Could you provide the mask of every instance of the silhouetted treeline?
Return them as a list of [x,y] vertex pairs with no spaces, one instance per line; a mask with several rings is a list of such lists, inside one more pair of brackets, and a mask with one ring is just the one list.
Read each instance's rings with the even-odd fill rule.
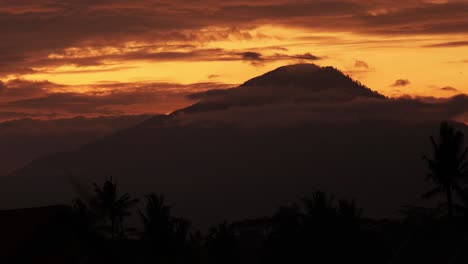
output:
[[362,209],[358,207],[354,200],[339,199],[320,191],[313,192],[310,197],[305,197],[297,204],[280,207],[273,216],[257,219],[252,219],[231,223],[223,222],[212,227],[203,235],[200,231],[190,230],[190,222],[183,218],[171,216],[171,207],[166,203],[165,197],[154,193],[146,196],[144,209],[139,211],[143,229],[139,232],[125,226],[125,220],[129,215],[128,210],[137,202],[127,194],[119,195],[116,183],[109,179],[101,186],[95,185],[95,196],[87,204],[81,200],[77,200],[73,209],[77,233],[87,246],[86,253],[88,263],[99,263],[103,262],[116,263],[146,261],[158,263],[289,263],[311,258],[336,262],[358,260],[362,263],[375,263],[389,259],[391,251],[383,236],[376,227],[378,223],[362,217]]
[[[93,184],[94,191],[92,196],[78,199],[69,207],[60,207],[60,218],[53,226],[37,235],[41,243],[23,247],[20,251],[10,256],[9,263],[32,263],[40,260],[49,263],[234,263],[460,263],[468,263],[468,168],[467,149],[464,143],[464,135],[447,122],[442,122],[438,138],[431,137],[433,153],[423,157],[428,166],[427,179],[432,182],[434,188],[423,194],[421,198],[431,198],[439,194],[443,197],[441,205],[431,208],[404,205],[401,210],[401,217],[397,219],[373,219],[364,216],[363,211],[355,200],[342,198],[320,191],[316,191],[292,204],[279,207],[272,215],[261,218],[219,223],[204,232],[193,229],[188,219],[172,215],[171,207],[163,195],[155,193],[147,194],[141,201],[127,193],[121,193],[120,187],[111,177],[101,184]],[[132,212],[141,219],[140,229],[132,228],[128,220]],[[47,253],[60,255],[64,258],[46,257]],[[144,205],[138,209],[139,200]],[[50,248],[58,248],[56,253]]]

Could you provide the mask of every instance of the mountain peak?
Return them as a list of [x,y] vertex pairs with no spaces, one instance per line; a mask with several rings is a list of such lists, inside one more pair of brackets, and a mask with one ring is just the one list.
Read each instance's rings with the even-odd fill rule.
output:
[[321,69],[321,67],[315,64],[305,63],[301,64],[295,64],[287,65],[279,67],[274,70],[267,73],[265,74],[270,74],[287,75],[285,74],[294,75],[298,75],[307,74]]
[[337,69],[329,66],[323,67],[313,64],[297,64],[293,65],[283,66],[247,81],[238,87],[224,90],[212,90],[200,93],[190,95],[190,98],[200,100],[200,102],[181,111],[188,112],[208,111],[224,109],[234,106],[259,105],[286,102],[340,102],[352,100],[360,97],[384,99],[385,97],[354,80]]
[[321,67],[314,64],[296,64],[292,65],[283,66],[257,77],[250,79],[240,86],[261,86],[267,84],[272,84],[273,81],[277,86],[283,82],[295,82],[303,79],[307,76],[321,69]]
[[341,95],[347,97],[375,97],[382,98],[385,97],[371,90],[357,81],[354,80],[337,69],[329,66],[323,67],[313,64],[297,64],[280,67],[257,77],[250,79],[239,87],[271,87],[277,87],[280,89],[286,89],[290,93],[300,92],[306,95],[311,95],[311,93],[328,93],[333,92],[335,97]]

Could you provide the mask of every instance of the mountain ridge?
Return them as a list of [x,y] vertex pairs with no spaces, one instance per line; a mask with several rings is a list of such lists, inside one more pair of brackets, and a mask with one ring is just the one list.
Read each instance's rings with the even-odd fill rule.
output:
[[282,66],[259,76],[249,79],[237,87],[228,89],[217,89],[188,95],[192,98],[203,98],[206,96],[219,95],[224,92],[237,90],[240,88],[249,88],[254,89],[260,87],[268,87],[275,86],[280,87],[286,90],[291,87],[314,88],[320,90],[331,87],[336,89],[340,88],[339,85],[343,85],[346,90],[355,89],[361,90],[358,92],[367,91],[366,93],[362,93],[361,96],[368,96],[380,98],[386,98],[385,96],[375,91],[374,91],[335,68],[330,66],[321,67],[314,64],[294,64],[292,65]]
[[65,118],[49,120],[25,119],[21,119],[6,121],[0,123],[0,157],[2,157],[2,164],[0,167],[0,176],[7,175],[24,166],[31,162],[31,161],[40,157],[58,152],[63,152],[75,150],[87,143],[92,142],[98,139],[109,135],[120,130],[131,127],[153,117],[148,115],[123,115],[121,116],[110,116],[94,117],[90,118],[79,116],[72,118]]
[[[235,219],[232,217],[251,218],[271,214],[277,205],[289,203],[318,189],[356,198],[363,207],[368,208],[368,215],[382,217],[392,216],[402,204],[418,204],[427,184],[424,180],[425,164],[420,160],[421,155],[431,151],[429,137],[436,133],[440,117],[431,112],[428,119],[415,114],[411,101],[386,100],[372,96],[362,99],[353,97],[349,100],[312,100],[295,101],[295,97],[255,100],[256,93],[246,99],[243,90],[253,91],[240,86],[236,91],[242,90],[240,97],[229,92],[221,97],[203,99],[199,103],[171,114],[152,118],[137,125],[88,144],[75,151],[40,158],[0,181],[0,202],[10,200],[10,206],[23,207],[60,203],[73,200],[77,195],[75,182],[91,187],[92,182],[101,182],[107,177],[114,176],[123,192],[139,196],[152,192],[165,194],[171,201],[177,214],[193,219],[195,226]],[[428,105],[424,103],[421,113],[427,113]],[[272,121],[266,127],[260,124],[266,121]],[[401,122],[403,114],[409,121]],[[468,127],[462,126],[463,131],[468,132]],[[326,69],[333,75],[336,70]],[[421,107],[418,101],[413,107]]]
[[212,90],[189,95],[189,98],[201,100],[199,102],[186,108],[176,111],[189,113],[219,110],[224,110],[232,107],[254,105],[264,105],[268,104],[288,101],[292,101],[296,103],[312,101],[321,101],[340,102],[353,100],[359,98],[387,99],[384,95],[372,90],[359,82],[354,80],[337,69],[329,66],[325,67],[321,67],[314,64],[295,64],[280,67],[259,76],[250,79],[239,86],[234,88],[218,90]]

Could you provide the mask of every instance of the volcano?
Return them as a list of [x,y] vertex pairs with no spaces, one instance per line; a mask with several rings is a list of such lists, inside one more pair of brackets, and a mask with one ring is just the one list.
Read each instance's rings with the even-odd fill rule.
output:
[[385,97],[354,80],[337,69],[332,67],[321,67],[314,64],[297,64],[295,65],[283,66],[265,74],[251,79],[236,88],[220,90],[212,90],[191,95],[191,99],[198,99],[202,101],[184,110],[186,112],[193,112],[220,109],[225,109],[236,106],[257,105],[262,105],[287,101],[302,102],[344,102],[359,98],[364,98],[385,99]]
[[[139,197],[150,192],[165,194],[175,213],[193,220],[195,226],[200,227],[222,221],[271,215],[277,206],[290,203],[319,189],[345,197],[355,198],[369,216],[387,217],[393,215],[402,204],[419,203],[421,193],[428,189],[424,182],[425,166],[420,155],[430,152],[429,136],[437,131],[438,121],[416,118],[414,122],[403,122],[399,119],[408,112],[405,107],[411,103],[394,102],[358,83],[334,68],[302,64],[283,67],[250,80],[235,88],[191,95],[200,102],[169,115],[156,117],[88,144],[75,151],[47,156],[36,160],[23,168],[2,179],[0,183],[2,207],[27,207],[67,203],[91,190],[91,183],[104,181],[106,177],[114,177],[122,191]],[[466,126],[460,125],[460,130],[468,131]]]

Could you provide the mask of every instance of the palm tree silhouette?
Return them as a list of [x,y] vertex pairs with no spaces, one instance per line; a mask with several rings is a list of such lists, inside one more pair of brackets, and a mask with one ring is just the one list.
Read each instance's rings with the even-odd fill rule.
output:
[[[272,219],[272,227],[267,242],[267,261],[274,263],[291,263],[313,258],[318,262],[330,263],[353,262],[359,260],[360,263],[375,263],[378,258],[377,252],[383,252],[382,244],[375,238],[373,231],[368,228],[366,219],[362,217],[363,210],[356,204],[355,200],[337,199],[333,196],[322,191],[315,191],[310,196],[301,199],[301,203],[286,207],[280,207]],[[364,248],[373,248],[373,253],[364,253]]]
[[150,255],[156,260],[160,262],[181,262],[188,257],[190,252],[189,237],[190,222],[183,218],[171,217],[171,207],[165,204],[165,196],[152,193],[145,196],[146,200],[146,204],[143,211],[140,210],[140,216],[142,220],[144,230],[142,235],[142,239],[150,244]]
[[331,195],[327,195],[324,191],[315,191],[310,198],[306,197],[302,198],[302,202],[304,206],[306,215],[307,216],[318,217],[316,216],[324,217],[328,217],[335,214],[336,210],[335,201],[335,196]]
[[427,179],[437,185],[433,189],[424,194],[422,198],[429,198],[439,194],[445,194],[448,207],[448,214],[451,218],[454,213],[454,193],[457,194],[463,192],[460,181],[468,175],[468,162],[466,159],[468,149],[464,145],[464,134],[460,131],[456,131],[452,125],[445,121],[440,124],[439,139],[439,143],[432,137],[430,137],[433,149],[433,159],[423,156],[423,158],[427,163],[430,171],[427,175]]
[[106,217],[110,224],[107,227],[110,234],[112,240],[124,237],[127,230],[126,230],[124,226],[124,222],[125,218],[131,214],[129,210],[138,203],[138,199],[129,197],[131,196],[127,193],[122,194],[124,195],[119,196],[117,190],[117,185],[112,178],[107,179],[102,186],[99,186],[95,183],[93,184],[96,195],[93,201],[93,204],[97,210],[98,210]]
[[140,215],[143,222],[144,231],[143,238],[157,244],[159,247],[168,245],[171,239],[172,233],[172,220],[170,214],[170,207],[165,204],[165,200],[163,195],[158,195],[154,193],[145,196],[147,202],[144,211],[140,211]]

